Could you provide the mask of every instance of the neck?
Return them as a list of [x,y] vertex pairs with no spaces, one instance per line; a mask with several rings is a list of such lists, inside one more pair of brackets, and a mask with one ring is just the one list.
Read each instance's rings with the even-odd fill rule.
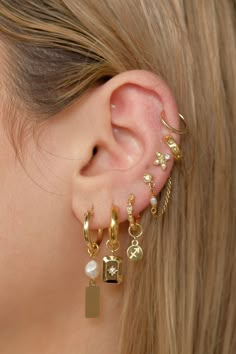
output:
[[[101,284],[101,314],[98,318],[86,319],[84,313],[84,306],[80,305],[84,303],[84,291],[76,297],[77,301],[72,305],[58,313],[53,317],[32,319],[30,323],[21,323],[1,329],[0,344],[0,352],[6,354],[43,354],[57,354],[61,353],[66,354],[77,354],[79,353],[88,354],[96,352],[98,354],[110,354],[112,347],[112,353],[116,354],[116,349],[118,345],[119,321],[121,309],[121,295],[122,297],[121,285],[117,285],[107,284]],[[84,284],[84,289],[88,284]]]

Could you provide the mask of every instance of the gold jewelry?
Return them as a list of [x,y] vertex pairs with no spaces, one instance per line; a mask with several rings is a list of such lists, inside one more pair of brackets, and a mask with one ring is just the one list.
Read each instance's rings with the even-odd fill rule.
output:
[[151,194],[150,202],[151,206],[151,211],[152,215],[157,215],[157,199],[155,195],[154,189],[155,187],[155,183],[153,179],[153,176],[149,173],[145,173],[144,176],[144,183],[149,185],[150,190]]
[[173,137],[170,135],[168,135],[163,137],[163,140],[168,146],[172,151],[173,156],[175,160],[180,160],[182,157],[182,153],[178,145],[175,141]]
[[187,125],[185,119],[182,114],[178,113],[181,120],[184,126],[183,130],[178,130],[172,127],[166,122],[165,117],[165,113],[163,110],[160,115],[161,122],[171,131],[177,134],[183,134],[187,133]]
[[128,199],[127,210],[128,216],[129,226],[128,230],[129,234],[133,239],[130,246],[128,247],[127,251],[127,255],[130,260],[135,262],[141,260],[143,256],[143,251],[139,244],[138,238],[143,235],[143,230],[142,226],[138,223],[136,221],[133,215],[133,209],[134,195],[130,194]]
[[108,232],[109,230],[109,238],[107,242],[106,243],[107,248],[113,253],[109,256],[105,256],[103,259],[103,281],[109,283],[118,283],[118,284],[122,282],[123,273],[122,270],[122,263],[123,261],[121,257],[117,256],[114,255],[115,252],[119,250],[120,246],[118,239],[119,226],[118,219],[118,209],[114,206],[112,207],[110,225]]
[[172,187],[172,183],[171,176],[168,178],[166,186],[165,199],[162,207],[160,211],[158,213],[157,200],[157,199],[154,192],[155,184],[153,177],[150,173],[145,173],[144,176],[144,180],[145,184],[148,184],[150,189],[151,195],[150,201],[151,207],[151,214],[156,218],[161,217],[165,212],[168,206],[169,201],[171,193]]
[[99,274],[99,268],[98,264],[95,260],[96,255],[99,251],[99,246],[102,240],[103,236],[103,230],[101,229],[98,230],[98,236],[96,241],[92,241],[90,235],[90,231],[89,226],[91,217],[94,213],[93,209],[86,213],[83,226],[83,230],[84,238],[87,244],[88,248],[88,253],[92,259],[88,262],[85,268],[85,273],[90,279],[89,285],[86,289],[86,299],[85,316],[88,318],[94,318],[99,316],[100,308],[100,288],[96,284],[96,279]]
[[171,159],[170,155],[168,154],[163,154],[159,152],[156,153],[156,158],[153,164],[157,166],[159,166],[163,169],[161,170],[165,170],[167,166],[167,161]]

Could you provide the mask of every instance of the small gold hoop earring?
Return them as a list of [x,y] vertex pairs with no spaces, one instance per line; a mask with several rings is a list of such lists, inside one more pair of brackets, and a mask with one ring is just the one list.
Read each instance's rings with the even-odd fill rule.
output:
[[187,132],[187,126],[184,116],[182,114],[178,113],[181,120],[184,126],[183,130],[178,130],[170,126],[165,119],[165,113],[163,110],[160,115],[161,121],[167,128],[168,129],[173,132],[180,135],[188,133]]
[[163,140],[168,146],[171,150],[174,158],[175,160],[179,160],[183,157],[182,154],[182,153],[178,145],[174,139],[171,135],[168,135],[163,137]]
[[108,248],[113,252],[114,252],[119,249],[120,245],[119,241],[118,240],[119,225],[118,220],[118,212],[116,208],[114,207],[113,206],[111,213],[110,225],[109,230],[109,239],[106,243]]
[[[83,233],[85,241],[88,243],[88,253],[91,247],[91,249],[98,247],[101,243],[103,238],[103,229],[98,229],[98,235],[96,241],[92,241],[90,234],[90,220],[92,215],[93,217],[94,213],[93,208],[90,212],[89,210],[85,215],[85,217],[83,227]],[[96,244],[97,245],[96,247],[94,245]]]

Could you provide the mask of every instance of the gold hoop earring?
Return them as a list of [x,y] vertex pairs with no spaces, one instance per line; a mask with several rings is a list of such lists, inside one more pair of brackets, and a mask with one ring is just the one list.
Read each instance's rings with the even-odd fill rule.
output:
[[113,254],[118,251],[120,247],[120,244],[118,240],[119,227],[118,216],[118,209],[114,206],[113,205],[111,212],[110,226],[108,230],[109,234],[109,238],[106,243],[106,247],[110,250],[112,254],[109,256],[105,256],[103,259],[103,281],[107,283],[116,283],[118,284],[122,282],[123,274],[122,265],[123,261],[121,257],[117,256]]
[[187,125],[185,119],[183,115],[179,113],[178,114],[184,126],[183,130],[178,130],[170,126],[165,119],[165,113],[163,110],[160,115],[161,122],[168,128],[166,129],[168,129],[173,132],[180,135],[188,133],[187,132]]
[[99,316],[100,308],[100,289],[96,283],[96,279],[100,273],[99,266],[95,259],[96,256],[99,251],[99,246],[101,243],[103,236],[103,230],[101,229],[98,230],[98,236],[96,240],[92,241],[90,234],[90,230],[89,226],[91,217],[94,213],[92,208],[92,211],[88,211],[85,216],[83,227],[83,235],[88,247],[88,253],[92,259],[89,261],[85,267],[85,273],[90,279],[89,285],[86,289],[85,314],[86,318],[94,318]]
[[168,146],[171,150],[174,158],[175,160],[179,160],[183,157],[180,148],[174,139],[171,135],[168,135],[163,137],[163,140]]

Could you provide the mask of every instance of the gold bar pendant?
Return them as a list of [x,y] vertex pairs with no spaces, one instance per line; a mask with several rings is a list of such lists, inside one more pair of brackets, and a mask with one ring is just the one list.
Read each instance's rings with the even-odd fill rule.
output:
[[86,297],[85,314],[86,318],[95,318],[99,316],[100,312],[100,289],[98,286],[94,285],[88,285],[90,286],[86,287]]

